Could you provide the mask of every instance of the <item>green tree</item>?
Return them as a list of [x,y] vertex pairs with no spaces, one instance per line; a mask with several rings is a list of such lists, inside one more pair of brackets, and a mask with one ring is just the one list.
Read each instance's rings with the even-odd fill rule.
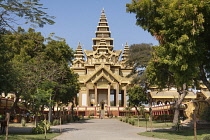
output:
[[147,94],[145,90],[145,88],[139,86],[136,86],[132,87],[132,88],[128,90],[128,97],[129,97],[128,101],[131,107],[135,107],[136,110],[138,115],[138,126],[139,124],[139,114],[140,116],[142,112],[142,108],[143,104],[147,104],[148,102]]
[[[187,87],[197,80],[201,79],[210,91],[210,84],[207,79],[209,75],[209,52],[210,46],[209,35],[210,25],[209,27],[210,19],[210,8],[209,1],[207,0],[202,1],[198,0],[173,0],[169,1],[165,0],[163,1],[153,0],[155,1],[147,0],[133,0],[131,4],[127,4],[127,11],[136,14],[137,24],[149,32],[159,41],[160,45],[155,48],[155,54],[153,59],[150,64],[149,73],[149,77],[155,81],[159,85],[171,85],[175,86],[179,89],[179,97],[176,102],[175,107],[174,123],[178,123],[179,106],[187,94]],[[161,67],[164,71],[156,70]],[[164,76],[163,72],[166,72],[165,79]],[[149,82],[153,82],[152,80]]]
[[147,44],[144,43],[140,44],[134,44],[129,47],[129,50],[128,59],[126,63],[133,67],[133,71],[132,72],[129,76],[134,76],[133,83],[137,84],[142,83],[140,84],[144,84],[146,80],[145,70],[152,55],[151,54],[153,50],[152,48],[152,44]]
[[23,18],[25,19],[25,23],[30,23],[34,25],[39,25],[37,26],[42,27],[46,24],[54,24],[54,21],[51,19],[55,18],[53,16],[49,16],[44,10],[47,9],[42,6],[44,5],[39,2],[41,0],[23,0],[25,1],[19,0],[0,0],[0,4],[1,10],[0,15],[0,26],[1,30],[4,29],[8,27],[14,30],[12,31],[15,31],[14,27],[13,29],[13,24],[16,24],[19,17]]
[[139,116],[140,114],[140,113],[138,109],[138,107],[142,105],[143,104],[147,103],[148,101],[146,92],[144,88],[139,86],[136,86],[132,87],[132,88],[128,90],[128,97],[129,97],[128,101],[130,105],[130,106],[135,107],[135,108],[137,112]]
[[[54,102],[63,103],[67,104],[72,101],[79,89],[77,78],[78,76],[71,71],[69,67],[73,58],[73,50],[67,45],[65,41],[58,41],[52,40],[44,44],[44,37],[40,33],[36,33],[34,29],[29,29],[27,32],[22,29],[20,27],[17,33],[2,36],[3,41],[5,46],[10,46],[4,51],[8,52],[7,63],[4,63],[11,69],[6,73],[2,73],[2,74],[8,82],[9,86],[5,84],[0,86],[1,92],[12,92],[16,94],[16,100],[14,106],[16,105],[19,98],[25,99],[26,101],[25,105],[29,108],[35,113],[41,109],[45,106],[47,106],[51,109]],[[42,97],[41,99],[37,99],[37,97]],[[47,94],[44,93],[50,93],[50,96]]]
[[11,92],[16,94],[16,100],[14,106],[15,106],[19,99],[20,95],[24,93],[28,93],[27,89],[30,88],[26,85],[29,84],[25,82],[29,81],[25,79],[27,72],[27,70],[23,69],[26,62],[36,56],[39,51],[43,50],[43,44],[44,40],[43,35],[42,37],[40,33],[36,33],[31,28],[27,34],[24,30],[23,31],[20,27],[19,29],[16,33],[3,35],[1,37],[2,42],[1,45],[3,49],[5,54],[1,54],[1,58],[4,58],[2,63],[3,69],[2,74],[1,72],[1,77],[3,77],[1,80],[0,92],[4,92],[6,93]]

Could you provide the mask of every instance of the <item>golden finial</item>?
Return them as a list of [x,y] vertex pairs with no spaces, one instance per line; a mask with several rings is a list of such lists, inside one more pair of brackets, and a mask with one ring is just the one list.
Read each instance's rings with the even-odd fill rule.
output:
[[102,10],[102,13],[105,13],[104,7]]

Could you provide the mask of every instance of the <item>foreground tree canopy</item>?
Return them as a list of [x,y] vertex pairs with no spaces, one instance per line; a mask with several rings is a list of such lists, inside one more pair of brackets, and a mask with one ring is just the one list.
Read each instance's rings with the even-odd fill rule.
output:
[[76,95],[78,93],[79,87],[77,79],[77,75],[70,70],[69,66],[73,57],[73,50],[67,45],[65,41],[50,40],[44,44],[45,39],[40,32],[37,32],[33,29],[29,29],[27,32],[20,27],[17,32],[13,33],[9,33],[1,36],[0,50],[1,48],[0,57],[1,64],[0,67],[1,71],[0,74],[1,78],[0,83],[0,92],[4,92],[7,93],[11,92],[16,94],[16,102],[21,98],[26,100],[25,105],[29,107],[34,109],[38,109],[42,106],[51,104],[54,102],[62,102],[63,104],[67,104],[73,101],[73,99]]
[[[209,51],[210,47],[209,43],[209,32],[210,28],[209,24],[210,20],[210,5],[208,0],[202,0],[204,1],[196,0],[176,0],[166,1],[168,0],[161,1],[157,0],[153,1],[149,0],[133,0],[131,4],[127,4],[127,11],[131,12],[136,14],[137,21],[136,24],[140,26],[144,29],[148,31],[159,40],[161,46],[155,47],[155,53],[154,62],[158,63],[163,65],[167,65],[168,74],[173,77],[174,81],[177,86],[181,86],[186,83],[190,84],[193,78],[202,78],[203,81],[205,81],[207,77],[203,75],[203,71],[209,71]],[[209,83],[206,83],[206,85],[210,88]]]
[[25,23],[29,23],[33,25],[39,25],[37,26],[42,27],[46,24],[54,24],[54,20],[53,22],[54,17],[53,16],[49,16],[44,10],[47,9],[42,6],[44,5],[39,2],[41,0],[23,0],[25,1],[19,0],[0,0],[0,5],[1,9],[0,14],[0,20],[1,26],[0,24],[1,32],[5,29],[4,28],[8,27],[14,31],[13,24],[17,24],[19,21],[18,22],[19,17],[23,18],[25,19]]
[[175,86],[178,88],[182,89],[180,93],[180,97],[177,101],[175,108],[178,109],[180,104],[187,93],[186,90],[189,85],[195,85],[195,82],[202,80],[203,82],[208,88],[210,91],[210,84],[208,80],[210,73],[209,74],[210,68],[209,58],[210,46],[209,34],[210,28],[210,5],[209,0],[161,0],[163,1],[155,0],[133,0],[131,4],[127,4],[127,11],[136,14],[136,18],[137,20],[136,24],[151,33],[151,35],[156,37],[160,44],[159,46],[154,47],[153,57],[149,64],[147,68],[148,79],[151,84],[156,84],[163,88],[167,86]]

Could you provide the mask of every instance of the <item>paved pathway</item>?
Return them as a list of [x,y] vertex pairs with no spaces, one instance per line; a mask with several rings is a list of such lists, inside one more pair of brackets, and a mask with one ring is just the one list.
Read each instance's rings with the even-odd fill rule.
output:
[[[140,132],[144,132],[146,128],[137,127],[118,121],[120,120],[112,119],[92,119],[86,121],[82,123],[72,123],[64,125],[62,125],[62,131],[63,133],[59,136],[53,139],[54,140],[159,140],[156,138],[152,138],[138,135],[137,133]],[[51,128],[55,131],[59,131],[60,126],[56,126]]]

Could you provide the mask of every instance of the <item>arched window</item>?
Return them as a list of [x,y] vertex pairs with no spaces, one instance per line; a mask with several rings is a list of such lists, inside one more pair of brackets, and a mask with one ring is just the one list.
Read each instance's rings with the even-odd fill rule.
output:
[[159,105],[163,103],[161,101],[157,101],[157,105]]
[[170,102],[169,101],[165,101],[165,104],[170,104]]

